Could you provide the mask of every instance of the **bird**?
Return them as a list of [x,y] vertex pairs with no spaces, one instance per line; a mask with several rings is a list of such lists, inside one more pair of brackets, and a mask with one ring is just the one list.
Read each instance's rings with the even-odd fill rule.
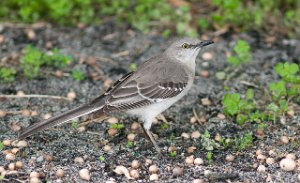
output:
[[150,140],[158,154],[162,154],[150,130],[154,118],[164,111],[188,93],[193,84],[195,74],[196,58],[202,48],[213,43],[210,39],[201,41],[196,38],[182,38],[173,42],[166,50],[159,54],[150,58],[140,65],[136,70],[126,74],[118,80],[108,89],[101,95],[88,103],[38,123],[31,125],[20,132],[19,139],[23,139],[35,133],[54,126],[60,125],[76,118],[90,114],[95,114],[101,116],[111,115],[117,113],[124,113],[138,117],[142,123],[142,127],[146,135]]

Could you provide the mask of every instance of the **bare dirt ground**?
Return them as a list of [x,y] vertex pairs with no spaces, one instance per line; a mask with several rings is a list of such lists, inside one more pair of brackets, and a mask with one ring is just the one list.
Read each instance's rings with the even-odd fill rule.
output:
[[[23,162],[23,168],[5,176],[3,182],[28,182],[30,172],[35,171],[39,172],[41,181],[76,182],[83,182],[78,173],[80,169],[87,168],[91,175],[90,182],[104,182],[108,180],[118,182],[150,182],[149,166],[153,164],[158,166],[158,182],[191,182],[195,179],[200,179],[204,182],[297,182],[300,172],[299,157],[300,112],[296,110],[294,117],[288,117],[284,123],[268,121],[264,136],[256,136],[257,124],[236,125],[231,118],[222,119],[218,114],[222,113],[221,99],[224,94],[224,81],[218,80],[214,74],[228,66],[225,53],[230,51],[234,42],[234,37],[218,37],[215,44],[204,49],[197,59],[197,77],[194,85],[189,94],[163,114],[167,120],[167,124],[159,119],[157,123],[152,126],[152,132],[158,136],[157,141],[163,152],[165,159],[159,159],[152,145],[145,137],[141,128],[134,131],[130,127],[137,119],[121,115],[114,116],[126,126],[111,138],[107,132],[111,125],[106,121],[88,124],[84,131],[80,132],[69,124],[55,127],[27,138],[28,146],[19,149],[15,159]],[[108,23],[97,27],[87,27],[82,29],[60,28],[45,26],[35,29],[36,37],[30,40],[26,34],[26,28],[8,27],[3,27],[1,33],[5,38],[5,42],[0,45],[0,58],[10,58],[12,53],[20,54],[25,45],[30,44],[46,50],[47,42],[51,42],[52,46],[58,48],[64,53],[72,55],[75,61],[64,70],[65,76],[59,78],[54,75],[55,71],[50,68],[42,68],[43,76],[30,80],[25,79],[20,73],[13,84],[0,84],[0,94],[12,95],[22,90],[25,94],[36,94],[58,96],[67,96],[68,92],[72,91],[76,92],[76,99],[72,102],[58,99],[42,98],[0,98],[0,109],[9,112],[21,111],[25,109],[38,112],[36,116],[25,116],[20,113],[12,113],[0,118],[0,140],[9,139],[13,140],[17,138],[18,132],[14,132],[12,126],[16,125],[23,128],[40,121],[45,114],[55,115],[73,108],[89,101],[105,91],[105,81],[116,80],[128,71],[131,63],[140,64],[148,58],[162,51],[170,43],[171,39],[166,40],[157,35],[143,35],[121,26],[116,26]],[[279,78],[273,71],[274,65],[280,61],[290,61],[300,64],[300,40],[279,39],[273,44],[268,44],[261,38],[255,34],[248,33],[235,36],[250,42],[253,54],[253,61],[240,69],[236,77],[226,83],[232,90],[244,93],[249,86],[245,83],[266,87],[270,81],[275,81]],[[207,161],[207,152],[204,148],[199,138],[182,138],[182,133],[192,134],[195,130],[203,134],[205,130],[209,130],[212,140],[217,134],[230,138],[235,138],[249,132],[254,133],[254,141],[252,146],[243,150],[238,150],[231,148],[216,148],[212,151],[213,155],[212,161]],[[141,166],[137,169],[140,176],[136,179],[130,179],[123,175],[119,175],[114,172],[116,167],[122,165],[130,171],[132,160],[139,160]],[[293,171],[287,172],[282,170],[279,165],[280,160],[288,153],[294,153],[298,162],[297,168]],[[76,81],[68,74],[74,68],[78,68],[84,71],[88,77],[82,81]],[[195,158],[201,158],[205,162],[200,165],[188,165],[185,161],[191,154]],[[10,162],[15,162],[6,160],[6,154],[0,152],[0,165],[7,170]],[[272,164],[267,164],[264,159],[258,159],[256,154],[259,149],[266,158],[271,157],[276,161]],[[191,123],[190,118],[194,116],[193,110],[205,120],[201,123]],[[136,134],[133,143],[129,144],[126,136],[131,133]],[[65,174],[62,178],[58,178],[55,172],[59,169],[63,169]],[[175,156],[170,156],[168,150],[171,145],[177,152]],[[209,52],[213,57],[209,60],[203,60],[203,54]],[[291,142],[285,144],[279,139],[283,136],[287,136]],[[229,154],[235,155],[235,159],[229,162],[224,159]],[[181,167],[183,172],[177,175],[172,171],[176,167]],[[87,63],[92,59],[97,59],[96,68]],[[204,98],[209,98],[211,104],[205,105],[200,101]],[[265,97],[264,92],[256,92],[256,98]],[[74,162],[75,157],[83,157],[83,163]],[[112,149],[106,153],[103,148],[106,143]],[[264,165],[266,169],[261,172],[257,170],[259,165]],[[192,152],[186,151],[191,145],[197,148]],[[13,147],[4,147],[3,152]],[[270,154],[270,150],[274,150],[276,155]],[[203,72],[208,70],[208,75]]]

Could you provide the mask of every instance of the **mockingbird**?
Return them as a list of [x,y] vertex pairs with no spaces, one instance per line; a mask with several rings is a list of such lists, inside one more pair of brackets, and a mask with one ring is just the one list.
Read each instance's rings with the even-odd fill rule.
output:
[[20,133],[19,138],[22,139],[34,133],[55,125],[59,125],[78,117],[89,114],[97,114],[97,116],[123,112],[136,116],[143,122],[143,127],[144,131],[151,141],[158,153],[161,154],[159,149],[150,131],[153,119],[158,115],[187,94],[192,85],[195,74],[195,60],[201,48],[214,42],[209,40],[203,41],[190,38],[184,38],[173,43],[162,53],[151,58],[139,66],[137,70],[129,73],[125,75],[111,86],[106,92],[89,103],[46,120],[35,124],[25,129]]

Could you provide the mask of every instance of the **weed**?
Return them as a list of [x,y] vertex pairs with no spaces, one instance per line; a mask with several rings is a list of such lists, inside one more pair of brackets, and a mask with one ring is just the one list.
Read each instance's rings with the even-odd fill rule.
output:
[[129,66],[131,71],[136,71],[137,69],[137,64],[133,63],[131,63],[130,66]]
[[245,134],[240,138],[238,138],[235,140],[236,144],[236,148],[239,150],[243,150],[253,145],[253,136],[251,132],[249,132]]
[[74,69],[73,69],[71,73],[72,78],[77,81],[80,81],[85,79],[85,75],[82,71]]
[[46,65],[51,66],[55,68],[63,68],[69,64],[72,60],[73,59],[69,56],[63,55],[62,52],[61,54],[57,48],[55,48],[50,52],[47,53],[43,52],[35,47],[29,45],[25,47],[24,52],[25,52],[21,59],[21,66],[23,69],[24,74],[26,78],[31,79],[32,79],[38,76],[40,71],[41,66]]
[[0,151],[2,151],[4,147],[4,146],[3,142],[0,142]]
[[126,147],[129,148],[133,148],[134,147],[134,143],[131,141],[127,141]]
[[14,81],[15,80],[16,70],[12,68],[2,67],[0,67],[0,83],[9,83]]
[[113,128],[119,130],[124,128],[125,127],[124,124],[120,123],[115,123],[113,124],[112,124],[111,128]]
[[235,54],[234,56],[229,56],[227,59],[227,61],[231,64],[235,66],[238,66],[242,64],[243,63],[247,63],[251,61],[252,57],[250,46],[246,41],[242,40],[238,40],[236,44],[233,49]]
[[78,122],[77,121],[73,121],[71,124],[71,126],[73,129],[77,129],[78,127]]
[[206,156],[209,163],[210,165],[212,163],[213,159],[213,154],[210,150],[209,153],[208,151]]
[[105,161],[105,157],[101,155],[101,157],[100,155],[98,159],[102,162]]
[[201,144],[204,148],[207,151],[211,151],[215,149],[215,148],[219,148],[221,146],[213,139],[211,139],[211,137],[210,133],[206,130],[205,130],[204,134],[201,135],[201,141],[200,139]]
[[169,154],[170,157],[176,157],[177,155],[177,151],[171,151]]

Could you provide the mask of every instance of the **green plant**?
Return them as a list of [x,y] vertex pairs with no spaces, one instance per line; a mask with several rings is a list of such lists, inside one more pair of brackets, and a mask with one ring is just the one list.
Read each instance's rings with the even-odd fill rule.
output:
[[254,93],[252,89],[248,89],[246,93],[246,98],[244,99],[242,99],[240,94],[238,93],[226,93],[223,98],[222,102],[223,106],[223,110],[225,114],[230,116],[235,117],[237,123],[241,125],[245,123],[247,121],[248,117],[248,116],[255,107],[253,103],[253,101]]
[[100,155],[98,159],[102,162],[105,160],[105,157],[101,155],[101,157]]
[[213,139],[212,139],[210,134],[206,129],[205,131],[201,136],[200,142],[203,148],[207,151],[211,151],[215,149],[215,148],[219,148],[221,146]]
[[131,63],[130,66],[129,66],[131,71],[136,71],[137,69],[137,64],[135,63]]
[[174,151],[169,152],[169,156],[172,157],[176,157],[177,155],[177,151],[176,150]]
[[212,163],[213,159],[213,154],[210,150],[208,153],[207,151],[207,156],[206,156],[209,163],[210,165]]
[[243,150],[253,145],[253,136],[251,132],[249,132],[245,134],[240,138],[238,138],[235,140],[237,149],[239,150]]
[[134,143],[131,141],[127,141],[126,147],[129,148],[133,148],[134,147]]
[[113,128],[119,130],[124,128],[125,127],[124,124],[120,123],[115,123],[113,124],[112,124],[111,128]]
[[78,70],[74,70],[76,69],[72,70],[71,75],[74,80],[79,81],[84,80],[85,76],[85,75],[82,71]]
[[4,67],[0,67],[0,83],[9,83],[14,81],[15,79],[16,72],[15,69],[11,68]]
[[228,62],[233,65],[238,66],[244,63],[250,62],[252,58],[251,49],[250,45],[247,42],[243,40],[238,40],[236,44],[233,49],[235,54],[234,56],[229,56],[227,59]]
[[50,52],[47,53],[42,51],[37,48],[30,45],[27,45],[24,50],[24,54],[21,59],[21,66],[23,69],[24,74],[26,78],[31,79],[35,78],[39,75],[40,69],[43,65],[47,65],[56,68],[63,68],[69,64],[72,60],[72,58],[59,52],[60,51],[56,48],[55,48]]
[[41,67],[43,63],[42,61],[42,57],[43,53],[41,51],[34,47],[30,45],[29,45],[25,47],[23,58],[22,56],[21,61],[21,66],[23,69],[24,74],[26,78],[31,79],[32,79],[38,76],[40,68]]
[[0,142],[0,151],[2,151],[4,147],[4,146],[3,142]]
[[77,121],[73,121],[71,124],[71,126],[73,129],[77,129],[78,127],[78,122]]

